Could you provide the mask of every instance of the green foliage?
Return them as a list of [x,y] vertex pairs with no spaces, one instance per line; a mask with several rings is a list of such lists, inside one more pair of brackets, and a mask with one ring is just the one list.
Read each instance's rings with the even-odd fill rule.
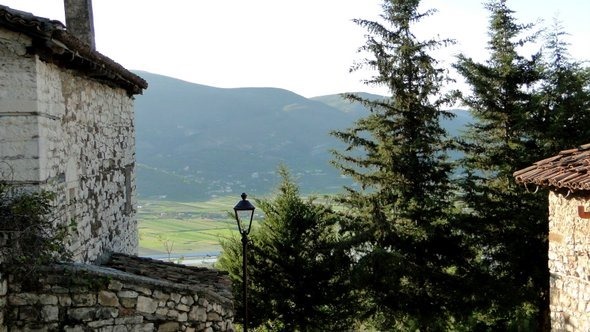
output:
[[475,120],[463,138],[461,146],[465,155],[460,164],[467,172],[461,180],[462,199],[465,206],[462,218],[468,238],[480,254],[480,259],[472,261],[472,276],[479,285],[479,291],[472,304],[476,326],[504,330],[538,321],[538,328],[544,327],[548,302],[547,233],[547,208],[545,195],[525,192],[513,179],[513,172],[528,166],[543,157],[535,127],[529,121],[539,107],[533,88],[540,83],[539,53],[527,58],[519,54],[519,47],[526,45],[535,38],[535,34],[523,36],[533,26],[517,24],[505,0],[494,0],[485,5],[490,12],[489,39],[488,46],[490,57],[485,63],[478,63],[460,54],[455,67],[471,87],[471,93],[463,96],[462,101],[467,105]]
[[418,40],[413,33],[413,27],[422,17],[430,15],[434,11],[418,12],[418,0],[390,0],[383,3],[382,22],[359,20],[354,21],[368,31],[367,43],[360,49],[371,56],[352,70],[366,66],[378,73],[365,83],[373,85],[383,85],[389,88],[391,97],[379,100],[368,99],[352,94],[346,97],[367,107],[372,113],[357,121],[351,129],[332,133],[347,145],[345,152],[334,151],[334,164],[343,174],[352,178],[359,185],[347,187],[342,202],[347,208],[347,221],[343,226],[343,232],[352,235],[351,248],[358,260],[355,271],[358,283],[368,300],[366,313],[380,330],[438,329],[443,330],[451,328],[452,322],[462,316],[463,298],[462,291],[463,266],[472,254],[462,246],[461,234],[452,220],[453,192],[449,178],[452,168],[446,155],[450,145],[440,121],[452,115],[441,108],[452,100],[441,92],[442,86],[448,80],[445,71],[430,54],[433,50],[453,42],[449,40]]
[[24,281],[29,280],[33,282],[37,280],[36,276],[42,266],[56,262],[66,261],[70,259],[71,255],[67,248],[68,238],[70,228],[76,225],[72,222],[68,225],[64,225],[63,221],[59,219],[58,211],[52,203],[54,199],[54,194],[46,191],[34,192],[23,192],[10,185],[0,183],[0,233],[2,237],[2,244],[0,250],[2,264],[5,270],[20,277]]
[[558,21],[555,21],[551,28],[545,35],[545,47],[542,61],[543,69],[543,80],[539,94],[539,105],[536,112],[532,114],[530,123],[535,126],[540,146],[546,156],[556,154],[559,150],[572,148],[587,143],[590,136],[590,126],[586,125],[590,122],[590,70],[581,63],[571,60],[567,49],[568,45],[565,40],[567,35]]
[[[355,311],[355,301],[351,294],[350,259],[346,253],[340,246],[342,240],[338,234],[338,216],[327,206],[315,203],[313,199],[303,200],[299,195],[299,189],[291,179],[286,169],[282,166],[279,170],[282,181],[278,188],[278,192],[272,200],[257,200],[257,205],[265,213],[265,219],[251,234],[251,243],[248,255],[248,275],[249,314],[251,325],[262,330],[314,331],[319,330],[342,330],[351,327]],[[236,238],[223,243],[223,252],[219,260],[219,266],[229,272],[234,284],[234,292],[237,303],[236,312],[240,315],[243,309],[241,301],[242,297],[241,242]]]

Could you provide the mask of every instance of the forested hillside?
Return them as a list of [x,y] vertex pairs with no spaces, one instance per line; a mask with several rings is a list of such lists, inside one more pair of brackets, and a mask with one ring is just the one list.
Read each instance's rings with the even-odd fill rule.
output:
[[[247,88],[225,89],[196,84],[145,72],[138,72],[150,85],[144,95],[137,97],[136,106],[138,193],[143,198],[165,197],[172,200],[197,200],[226,195],[236,195],[244,191],[259,195],[268,193],[277,182],[276,169],[282,162],[291,169],[303,192],[330,193],[339,191],[342,185],[352,183],[329,164],[330,150],[343,146],[334,137],[330,136],[330,131],[348,127],[356,120],[368,113],[364,107],[345,100],[339,95],[323,96],[309,99],[286,90],[275,88]],[[454,135],[468,120],[468,113],[459,111],[455,120],[445,120],[445,124]],[[379,99],[378,95],[359,94],[368,98]]]

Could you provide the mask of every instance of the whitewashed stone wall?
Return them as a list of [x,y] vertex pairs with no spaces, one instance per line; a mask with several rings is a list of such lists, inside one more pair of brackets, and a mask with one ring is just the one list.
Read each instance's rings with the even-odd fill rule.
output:
[[0,171],[3,178],[26,185],[54,191],[58,194],[57,205],[65,206],[63,222],[75,221],[77,225],[72,235],[72,248],[77,262],[98,262],[107,252],[137,253],[138,237],[135,215],[135,154],[133,101],[124,89],[114,88],[86,77],[72,70],[67,70],[39,60],[37,56],[27,55],[26,48],[32,43],[29,37],[0,28],[0,129]]
[[26,47],[31,41],[27,37],[0,28],[0,129],[0,169],[2,177],[21,182],[27,181],[36,182],[40,181],[39,166],[38,160],[39,154],[38,112],[36,98],[37,91],[36,84],[36,62],[31,58],[26,56]]
[[578,216],[578,206],[584,206],[586,211],[590,211],[590,198],[571,194],[570,196],[552,191],[549,196],[549,210],[550,214],[549,229],[549,261],[551,294],[550,299],[551,319],[552,331],[590,331],[590,219],[583,219]]

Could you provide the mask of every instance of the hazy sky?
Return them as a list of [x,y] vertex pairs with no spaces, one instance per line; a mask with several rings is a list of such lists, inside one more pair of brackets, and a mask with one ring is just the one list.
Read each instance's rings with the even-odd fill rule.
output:
[[[361,57],[355,50],[363,44],[365,31],[350,21],[354,18],[376,19],[381,11],[380,0],[168,0],[93,0],[97,50],[130,69],[138,69],[174,77],[192,82],[221,87],[270,86],[288,89],[307,97],[350,91],[362,91],[384,93],[384,89],[364,86],[359,80],[368,77],[368,73],[349,74],[348,68]],[[458,44],[444,54],[448,62],[452,61],[451,55],[462,52],[479,59],[485,59],[485,52],[488,15],[480,0],[423,0],[423,8],[437,8],[439,12],[424,22],[419,33],[425,36],[438,35],[457,39]],[[579,60],[590,60],[590,19],[590,0],[509,0],[508,5],[514,10],[520,22],[535,22],[542,18],[548,26],[556,15],[570,34],[571,54]],[[64,22],[63,0],[0,0],[0,4]]]

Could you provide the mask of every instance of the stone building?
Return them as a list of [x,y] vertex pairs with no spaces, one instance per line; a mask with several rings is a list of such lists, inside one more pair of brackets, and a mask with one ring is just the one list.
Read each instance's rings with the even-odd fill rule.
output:
[[148,86],[145,81],[99,53],[69,33],[61,23],[0,6],[0,129],[0,172],[5,180],[18,184],[55,191],[64,210],[65,220],[75,220],[78,229],[73,236],[73,251],[78,262],[98,262],[104,254],[112,251],[136,254],[138,238],[134,206],[134,171],[135,155],[133,95],[140,93]]
[[514,173],[517,182],[525,185],[531,190],[535,190],[536,186],[549,188],[549,248],[550,294],[551,326],[553,331],[590,331],[590,143],[575,149],[562,151],[557,155],[537,162],[529,167]]
[[233,306],[229,278],[222,272],[171,264],[135,257],[138,247],[138,233],[135,215],[135,141],[133,97],[148,87],[144,80],[94,49],[91,0],[64,0],[67,27],[62,23],[0,5],[0,181],[13,183],[27,190],[48,190],[57,194],[56,202],[65,223],[74,220],[77,228],[71,233],[74,262],[48,267],[34,289],[28,289],[8,271],[0,271],[0,331],[233,331]]

